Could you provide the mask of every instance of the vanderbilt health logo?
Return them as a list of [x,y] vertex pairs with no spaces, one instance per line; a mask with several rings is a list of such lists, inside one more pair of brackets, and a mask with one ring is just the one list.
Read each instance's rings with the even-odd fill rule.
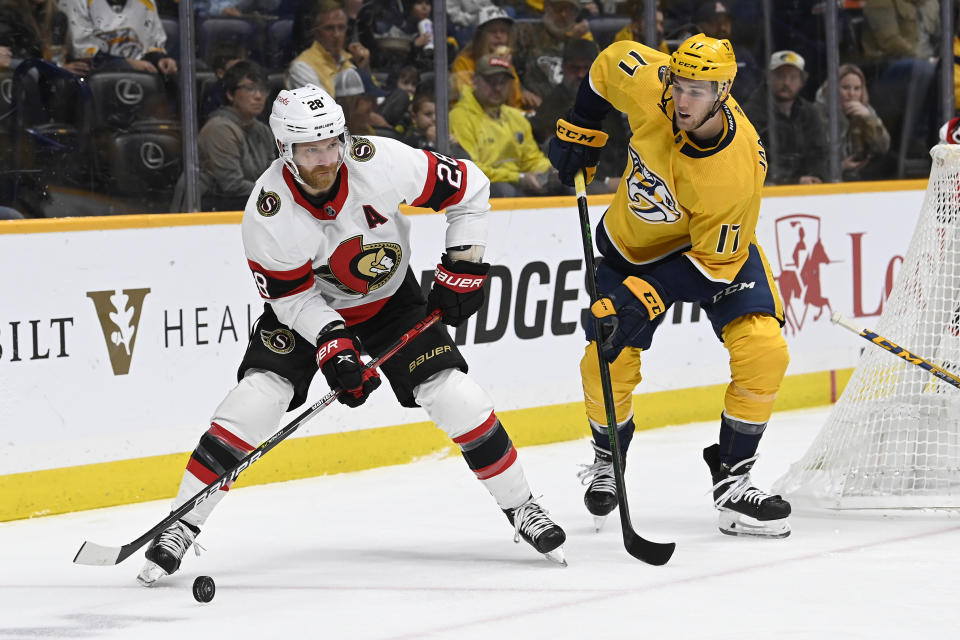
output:
[[87,292],[86,294],[93,302],[104,336],[111,364],[115,375],[126,375],[129,371],[145,296],[150,292],[149,288],[116,290]]

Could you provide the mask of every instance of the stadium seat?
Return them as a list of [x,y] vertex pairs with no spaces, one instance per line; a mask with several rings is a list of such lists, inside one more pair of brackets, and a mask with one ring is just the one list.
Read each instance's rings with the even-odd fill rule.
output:
[[217,79],[215,72],[211,71],[195,71],[196,85],[196,94],[198,97],[202,97],[205,91],[208,91],[210,86],[216,83]]
[[164,46],[167,54],[179,62],[180,56],[179,34],[180,32],[178,20],[171,18],[162,18],[161,20],[166,36],[166,41]]
[[[0,71],[0,148],[10,151],[0,154],[0,174],[3,174],[13,166],[14,155],[13,150],[13,126],[14,114],[13,91],[13,74],[10,69]],[[0,203],[12,201],[12,197],[8,195],[10,190],[7,182],[4,178],[0,178]]]
[[16,170],[39,172],[44,183],[79,184],[89,170],[89,164],[76,155],[82,146],[83,138],[78,128],[85,92],[80,78],[46,61],[37,59],[26,61],[18,67],[10,83],[0,82],[1,109],[8,109],[10,143],[8,147],[13,152],[8,154],[9,166]]
[[292,37],[293,19],[279,19],[268,26],[266,34],[264,58],[264,65],[268,72],[285,68],[296,55],[292,50]]
[[[207,59],[210,52],[216,44],[226,42],[242,44],[253,53],[257,48],[258,43],[257,34],[257,27],[252,23],[241,18],[207,18],[198,24],[197,36],[199,44],[199,48],[197,52],[197,58]],[[258,59],[252,55],[252,59]]]
[[159,125],[152,128],[144,126],[139,130],[101,137],[100,144],[106,161],[101,174],[107,192],[116,195],[143,195],[148,193],[163,194],[167,198],[181,171],[181,136],[179,127],[171,125]]
[[197,112],[198,124],[202,127],[207,118],[222,105],[219,99],[215,99],[215,93],[219,91],[217,84],[217,74],[212,71],[197,71],[196,76],[197,80],[195,96],[197,100]]
[[589,21],[590,30],[598,46],[601,50],[610,45],[617,33],[631,22],[630,18],[619,16],[608,16],[604,15],[591,18]]
[[144,72],[122,71],[93,73],[86,79],[92,96],[87,109],[86,124],[91,131],[103,129],[128,129],[139,121],[153,119],[166,112],[165,95],[160,76]]
[[11,129],[13,117],[13,74],[12,70],[7,69],[0,71],[0,132],[10,133]]

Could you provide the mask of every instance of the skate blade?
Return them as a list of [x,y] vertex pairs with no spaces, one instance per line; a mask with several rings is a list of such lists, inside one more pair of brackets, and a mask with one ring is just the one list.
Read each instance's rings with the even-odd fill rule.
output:
[[561,546],[551,551],[543,554],[547,559],[563,567],[567,567],[568,565],[564,554]]
[[163,569],[152,561],[147,560],[137,577],[137,582],[144,587],[151,587],[155,585],[158,579],[169,574]]
[[600,516],[594,515],[593,517],[595,530],[598,534],[600,532],[606,521],[608,516]]
[[721,532],[727,535],[778,539],[788,537],[792,531],[786,518],[769,521],[762,521],[728,510],[721,510],[718,519],[718,527]]

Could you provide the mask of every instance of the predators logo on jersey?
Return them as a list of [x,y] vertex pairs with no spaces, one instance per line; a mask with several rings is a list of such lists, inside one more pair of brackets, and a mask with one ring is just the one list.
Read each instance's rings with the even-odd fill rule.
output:
[[362,236],[355,236],[343,242],[334,250],[327,264],[315,271],[316,275],[346,293],[357,294],[366,294],[381,287],[392,277],[401,261],[402,250],[399,244],[386,242],[363,243]]
[[628,149],[631,160],[631,172],[627,179],[628,207],[635,215],[645,221],[655,223],[675,223],[681,218],[682,214],[678,208],[676,199],[663,179],[645,165],[641,157],[629,144]]

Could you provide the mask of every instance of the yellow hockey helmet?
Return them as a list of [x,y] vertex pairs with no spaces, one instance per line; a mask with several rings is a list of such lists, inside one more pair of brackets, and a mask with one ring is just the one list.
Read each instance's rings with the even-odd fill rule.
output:
[[737,71],[737,64],[731,43],[726,39],[716,39],[700,33],[685,40],[670,57],[670,73],[674,76],[694,80],[717,81],[718,99],[722,100],[727,96]]

